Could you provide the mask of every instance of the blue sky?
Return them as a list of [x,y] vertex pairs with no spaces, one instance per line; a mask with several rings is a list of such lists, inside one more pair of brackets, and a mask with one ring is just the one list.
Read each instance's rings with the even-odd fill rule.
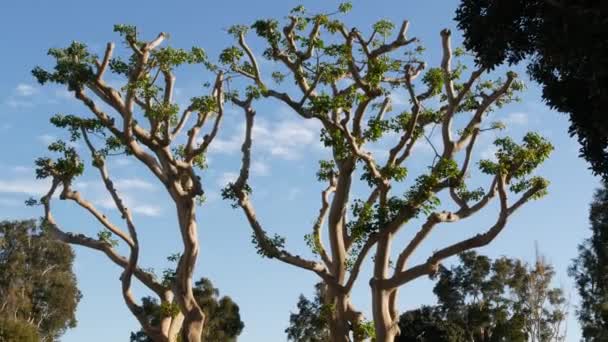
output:
[[[179,47],[202,46],[212,58],[232,41],[224,30],[234,23],[249,23],[258,18],[283,18],[289,10],[300,3],[313,10],[332,10],[339,2],[326,0],[321,7],[318,1],[157,1],[117,1],[21,0],[0,3],[0,40],[4,49],[0,71],[0,218],[11,219],[39,217],[43,212],[21,205],[26,198],[40,195],[47,185],[34,180],[32,164],[36,157],[46,154],[45,144],[65,134],[48,124],[48,118],[55,113],[87,114],[85,110],[61,88],[37,86],[29,72],[35,65],[48,65],[47,48],[64,46],[73,40],[85,42],[99,54],[107,41],[118,41],[111,27],[116,23],[134,24],[149,38],[162,31],[171,33],[170,45]],[[240,306],[245,328],[240,341],[285,341],[284,330],[300,293],[312,294],[316,276],[272,260],[260,259],[250,241],[250,230],[241,214],[219,199],[219,188],[238,171],[241,113],[229,109],[223,130],[209,157],[210,168],[201,175],[210,199],[199,211],[201,253],[195,277],[209,277],[223,294],[231,296]],[[577,300],[566,270],[576,252],[576,246],[588,233],[588,204],[598,183],[578,156],[578,144],[567,135],[567,117],[552,112],[542,104],[538,86],[526,81],[528,87],[520,103],[508,106],[492,115],[510,126],[504,133],[520,138],[526,131],[535,130],[548,137],[556,147],[552,157],[538,172],[551,181],[549,195],[542,200],[528,204],[514,216],[505,232],[492,245],[479,251],[493,257],[503,255],[533,260],[535,240],[541,251],[556,268],[556,283],[572,294],[574,305]],[[302,239],[311,226],[319,206],[319,192],[323,186],[315,181],[316,163],[325,154],[318,142],[318,125],[298,119],[294,113],[277,103],[264,102],[259,104],[253,168],[254,203],[267,230],[286,236],[289,248],[303,255],[309,255]],[[77,247],[76,272],[83,297],[78,309],[78,327],[66,333],[62,341],[125,341],[137,325],[120,297],[119,270],[100,254]],[[158,274],[167,266],[166,256],[178,251],[180,245],[170,201],[158,184],[135,162],[120,157],[111,163],[110,170],[135,214],[142,244],[142,267],[155,267]],[[410,20],[410,35],[423,39],[430,66],[439,63],[439,30],[451,27],[456,44],[460,39],[452,18],[457,1],[377,0],[373,1],[354,1],[354,9],[345,19],[349,25],[366,28],[379,19]],[[420,261],[431,251],[466,234],[484,229],[494,216],[491,210],[477,218],[438,230],[419,252]],[[65,229],[95,235],[99,228],[90,218],[66,204],[58,202],[55,216]],[[420,279],[402,288],[399,301],[402,310],[434,302],[430,280]],[[210,77],[198,69],[189,69],[177,76],[177,101],[182,102],[203,92],[202,84]],[[95,175],[92,171],[79,179],[77,187],[101,208],[110,207]],[[366,267],[353,294],[355,306],[368,313],[370,304],[367,282],[369,271]],[[492,153],[490,135],[479,142],[477,157],[484,157]],[[413,168],[423,169],[431,151],[422,147],[417,152],[422,156]],[[569,321],[569,341],[577,340],[580,330],[572,317]],[[414,229],[406,229],[397,242],[406,241]],[[148,294],[142,289],[135,287],[138,297]],[[526,74],[520,66],[516,69],[524,79]],[[399,106],[399,93],[395,93],[395,105]]]

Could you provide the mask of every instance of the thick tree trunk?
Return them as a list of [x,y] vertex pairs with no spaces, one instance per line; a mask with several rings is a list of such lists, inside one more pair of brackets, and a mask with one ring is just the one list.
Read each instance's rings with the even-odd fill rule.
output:
[[202,342],[202,335],[204,326],[205,316],[200,309],[194,309],[185,315],[182,328],[181,339],[182,342]]
[[178,219],[184,246],[184,250],[177,267],[175,283],[174,284],[177,301],[184,316],[182,327],[181,336],[182,342],[201,342],[205,319],[205,315],[195,299],[192,288],[192,276],[199,250],[199,246],[195,213],[195,204],[193,198],[189,198],[182,201],[177,201]]
[[[339,174],[333,199],[329,211],[328,219],[329,237],[333,262],[332,273],[336,282],[340,284],[344,282],[346,271],[345,262],[347,257],[345,217],[352,179],[351,176],[354,169],[354,160],[344,161],[339,167]],[[350,330],[347,313],[349,304],[348,295],[341,289],[328,285],[327,303],[332,305],[332,313],[329,321],[331,342],[350,342]]]
[[329,303],[333,308],[329,322],[331,342],[350,342],[350,329],[347,317],[348,303],[346,295],[334,292],[330,290],[328,294],[330,299]]
[[332,312],[329,323],[331,340],[333,342],[350,342],[350,329],[347,315],[348,309],[348,299],[346,294],[330,289],[328,293],[329,300],[328,304],[332,306]]
[[379,241],[377,247],[377,252],[374,263],[374,277],[370,283],[372,294],[372,310],[376,335],[376,342],[393,342],[398,333],[398,330],[395,319],[393,319],[394,311],[390,301],[395,299],[390,297],[393,291],[381,288],[378,284],[378,280],[385,279],[387,275],[389,266],[389,257],[388,252],[390,248],[392,240],[392,236],[388,235]]
[[395,321],[392,316],[390,306],[391,296],[391,292],[386,290],[380,289],[376,284],[372,284],[372,307],[376,336],[376,342],[394,342],[395,338],[399,332]]

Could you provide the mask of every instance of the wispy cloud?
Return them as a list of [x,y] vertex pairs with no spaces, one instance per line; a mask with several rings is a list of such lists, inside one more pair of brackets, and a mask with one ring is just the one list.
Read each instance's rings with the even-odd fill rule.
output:
[[132,178],[128,178],[124,179],[118,179],[117,181],[113,182],[120,191],[131,190],[143,190],[152,191],[158,189],[155,185],[149,182],[140,179]]
[[[132,212],[144,216],[148,216],[153,217],[160,216],[162,212],[162,208],[159,206],[143,203],[137,201],[130,196],[122,194],[121,197],[124,202],[126,206]],[[117,210],[115,203],[111,197],[108,195],[105,197],[92,202],[102,208],[112,210]]]
[[46,105],[51,104],[56,104],[63,100],[69,99],[73,97],[73,95],[65,89],[56,87],[42,88],[40,86],[24,83],[18,83],[15,87],[5,101],[4,104],[14,109],[23,108],[27,108],[42,104]]
[[[134,213],[145,216],[159,216],[162,212],[162,207],[158,205],[149,202],[149,198],[144,195],[159,188],[154,184],[137,178],[119,178],[114,181],[115,187],[120,197],[128,208]],[[116,206],[114,201],[101,182],[89,181],[79,181],[74,184],[75,188],[84,193],[86,198],[88,198],[96,205],[102,208],[112,210],[116,210]]]
[[[258,120],[253,129],[252,137],[253,141],[253,148],[258,149],[262,152],[281,159],[292,160],[299,159],[305,149],[318,144],[318,138],[320,130],[320,124],[313,120],[284,120],[276,122],[270,122],[263,120]],[[231,154],[237,152],[240,148],[244,134],[244,126],[242,126],[227,138],[221,138],[214,140],[210,147],[210,153],[216,153]]]
[[493,144],[489,144],[481,151],[480,156],[481,159],[485,159],[493,161],[497,161],[496,154],[498,152],[498,148],[494,145]]
[[19,96],[24,97],[28,97],[38,93],[38,89],[31,85],[22,83],[16,86],[15,91],[16,95]]
[[57,140],[57,137],[47,134],[42,134],[37,137],[37,141],[38,140],[44,144],[48,145],[49,144]]
[[143,215],[144,216],[148,216],[155,217],[160,216],[161,212],[161,208],[156,206],[146,205],[136,205],[132,207],[132,211],[137,214]]
[[123,166],[127,166],[132,164],[132,161],[127,158],[122,157],[120,158],[113,159],[111,163],[121,167]]
[[11,168],[13,172],[20,173],[24,173],[31,172],[34,170],[30,167],[19,165],[17,166],[14,166]]
[[404,91],[399,91],[397,90],[390,93],[391,104],[395,106],[403,106],[408,104],[408,100],[407,96]]
[[32,107],[34,105],[33,101],[31,97],[39,92],[39,89],[31,85],[23,83],[19,83],[14,89],[9,97],[5,102],[9,107],[14,108]]
[[16,199],[10,198],[0,198],[0,207],[13,207],[20,206],[24,205],[24,202]]
[[74,94],[66,89],[56,89],[54,92],[55,97],[62,99],[70,99],[74,98]]
[[34,104],[32,102],[24,100],[21,100],[13,98],[9,98],[6,102],[7,105],[12,108],[17,108],[32,107]]
[[528,115],[527,113],[519,112],[513,112],[509,114],[508,114],[504,120],[503,118],[503,122],[508,126],[518,125],[519,126],[523,126],[527,125],[529,121],[528,119]]
[[16,194],[37,195],[41,195],[45,193],[49,190],[50,186],[50,182],[47,180],[38,180],[18,178],[17,179],[5,180],[0,180],[0,193],[12,193]]
[[226,139],[218,137],[215,138],[209,147],[209,153],[227,154],[231,154],[239,150],[241,142],[242,136],[238,135],[239,134],[235,134]]
[[298,188],[293,188],[291,189],[290,189],[287,195],[287,200],[291,200],[290,201],[294,200],[298,197],[301,192],[302,191]]
[[238,178],[238,174],[234,172],[223,172],[218,178],[216,182],[217,186],[223,187],[227,185],[228,183],[233,182]]
[[270,167],[265,163],[261,161],[253,161],[251,165],[251,170],[254,175],[261,176],[266,176],[270,174]]

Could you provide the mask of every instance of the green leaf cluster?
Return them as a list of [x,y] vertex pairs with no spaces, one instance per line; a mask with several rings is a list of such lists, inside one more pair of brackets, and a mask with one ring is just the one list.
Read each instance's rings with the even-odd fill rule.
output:
[[66,48],[55,48],[49,49],[48,54],[55,59],[56,63],[53,71],[47,71],[38,66],[32,70],[32,74],[40,84],[44,84],[50,82],[67,85],[70,91],[79,89],[86,83],[92,80],[95,76],[93,67],[97,56],[90,53],[85,44],[77,42],[73,42]]

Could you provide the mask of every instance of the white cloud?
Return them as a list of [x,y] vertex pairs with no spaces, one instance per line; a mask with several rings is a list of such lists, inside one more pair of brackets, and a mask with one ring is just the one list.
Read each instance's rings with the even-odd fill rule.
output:
[[54,92],[55,97],[62,99],[70,99],[74,98],[74,94],[66,89],[60,88],[62,89],[56,89]]
[[6,101],[6,103],[9,107],[14,108],[18,108],[31,107],[34,105],[31,102],[22,100],[18,100],[11,98]]
[[47,134],[43,134],[37,137],[37,139],[43,143],[45,144],[49,144],[57,140],[57,139],[55,136]]
[[209,147],[209,153],[218,153],[231,154],[239,150],[242,143],[240,139],[244,136],[236,134],[225,140],[218,137],[215,138]]
[[429,137],[430,142],[424,137],[419,138],[414,144],[413,151],[418,151],[421,153],[428,153],[435,154],[433,147],[437,150],[437,153],[441,153],[443,149],[443,142],[441,133],[436,130],[433,135]]
[[[154,184],[146,181],[134,178],[119,178],[114,181],[115,187],[120,197],[128,208],[134,213],[145,216],[157,216],[161,214],[162,208],[163,207],[148,203],[148,199],[156,197],[143,197],[149,192],[158,189]],[[101,181],[79,181],[74,184],[75,189],[84,193],[84,197],[101,208],[111,210],[117,210],[113,199]]]
[[481,151],[480,155],[481,159],[487,159],[496,162],[497,160],[495,153],[498,152],[498,148],[494,145],[493,144],[489,144]]
[[63,88],[58,88],[42,91],[39,86],[22,83],[19,83],[14,89],[5,102],[6,105],[12,108],[27,108],[43,104],[47,105],[50,104],[56,104],[60,102],[58,101],[73,98],[73,94],[65,89]]
[[155,190],[156,188],[154,184],[139,179],[133,178],[127,178],[123,179],[117,179],[114,183],[119,191],[130,190]]
[[91,183],[84,181],[78,181],[74,183],[74,188],[78,190],[90,189]]
[[296,199],[301,192],[302,191],[298,188],[293,188],[291,189],[290,189],[287,195],[287,199],[291,201]]
[[406,94],[402,91],[394,91],[390,93],[391,104],[395,106],[403,106],[409,104],[408,99]]
[[233,172],[225,172],[220,175],[216,182],[220,187],[225,187],[228,183],[233,182],[238,178],[238,174]]
[[315,120],[285,120],[274,123],[259,120],[253,131],[253,140],[254,148],[258,148],[267,153],[273,156],[289,160],[299,159],[304,149],[308,148],[319,143],[320,124]]
[[[162,208],[158,206],[150,204],[142,203],[133,199],[133,197],[124,194],[120,194],[121,198],[124,202],[126,206],[132,212],[144,216],[149,216],[153,217],[158,216],[162,213]],[[99,206],[105,209],[113,210],[117,210],[116,206],[114,201],[109,194],[105,194],[103,198],[93,201],[94,204]]]
[[18,199],[6,198],[0,198],[0,207],[12,207],[24,205],[24,201],[16,200]]
[[31,172],[34,170],[30,167],[28,167],[19,165],[17,166],[12,167],[12,171],[18,173],[24,173]]
[[11,180],[0,180],[0,193],[11,193],[31,195],[42,195],[47,192],[50,188],[50,181],[46,180],[19,179],[13,179]]
[[160,216],[161,212],[160,208],[156,206],[146,205],[136,205],[131,208],[132,212],[145,216],[149,216],[153,217]]
[[261,161],[253,161],[251,165],[251,170],[253,174],[260,176],[264,176],[269,175],[270,171],[270,167],[265,163]]
[[[254,149],[261,149],[263,153],[266,153],[279,158],[289,160],[299,159],[304,149],[319,144],[319,140],[320,124],[315,120],[284,120],[272,123],[265,120],[260,119],[254,124],[252,136]],[[210,153],[218,153],[231,154],[240,150],[244,135],[245,128],[243,124],[233,135],[227,138],[216,138],[210,146]]]
[[503,121],[507,126],[514,125],[518,125],[523,126],[528,124],[528,114],[521,112],[514,112],[507,115],[507,116]]
[[[44,134],[37,136],[36,139],[45,145],[49,145],[59,140],[61,140],[60,139],[53,135],[47,134]],[[78,149],[80,149],[81,145],[77,142],[73,141],[67,141],[66,139],[66,145],[73,148]]]
[[22,83],[20,85],[19,83],[15,89],[16,94],[19,96],[24,97],[28,97],[33,95],[37,93],[38,89],[31,85]]
[[132,161],[127,158],[121,157],[122,158],[117,158],[112,161],[112,163],[118,166],[127,166],[132,164]]

